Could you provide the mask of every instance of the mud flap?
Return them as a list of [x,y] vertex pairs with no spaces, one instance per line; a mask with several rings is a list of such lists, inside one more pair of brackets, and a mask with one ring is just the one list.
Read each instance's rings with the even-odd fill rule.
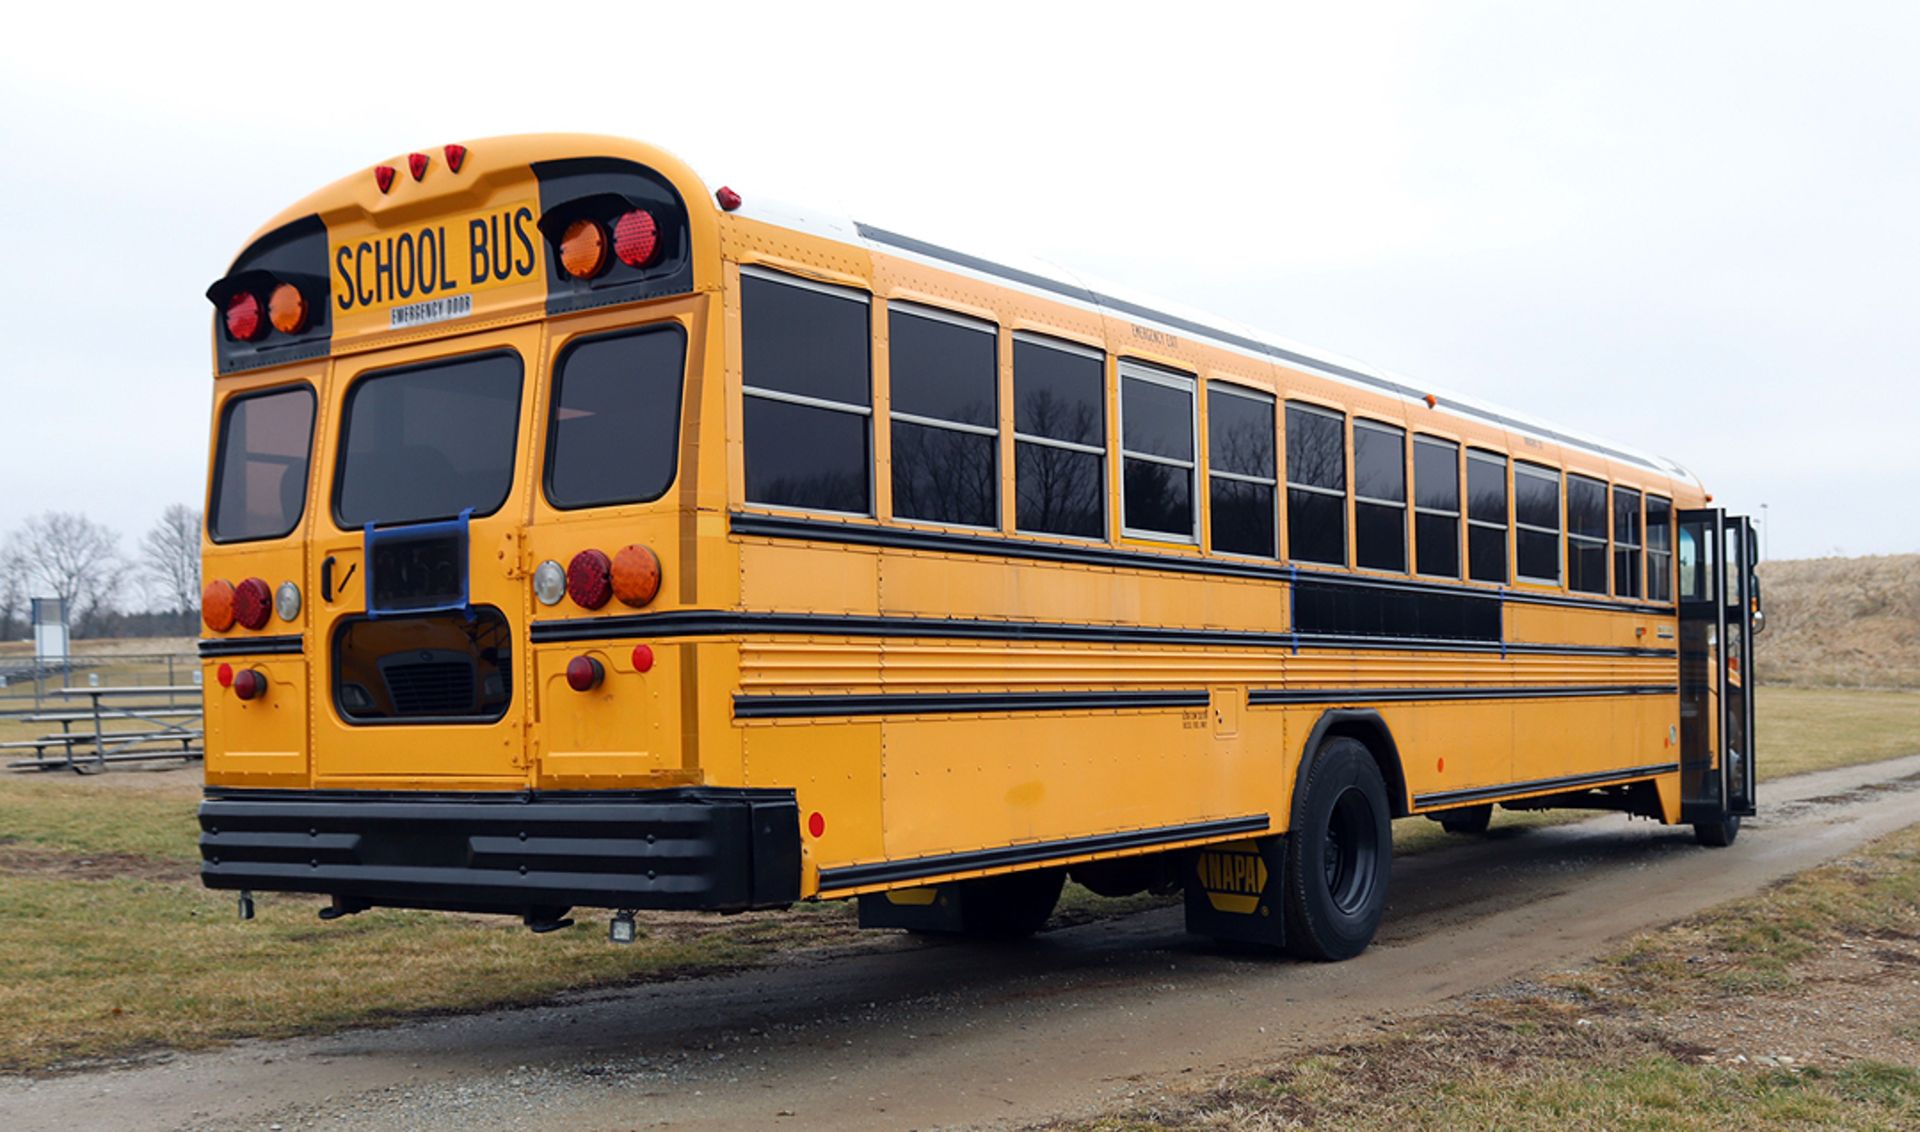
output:
[[1214,938],[1277,947],[1284,946],[1283,880],[1287,845],[1283,834],[1211,846],[1188,855],[1183,872],[1187,932]]
[[886,928],[925,932],[963,932],[962,901],[955,885],[901,889],[858,896],[858,927],[863,928]]

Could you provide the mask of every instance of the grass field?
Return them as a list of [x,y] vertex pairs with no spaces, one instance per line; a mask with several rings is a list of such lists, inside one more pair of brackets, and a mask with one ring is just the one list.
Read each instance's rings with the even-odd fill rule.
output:
[[[857,936],[851,904],[804,905],[791,912],[720,917],[648,915],[635,947],[610,947],[598,917],[547,937],[534,937],[513,920],[378,910],[329,925],[315,920],[318,898],[263,896],[258,920],[238,923],[231,897],[202,890],[196,881],[198,772],[192,768],[165,772],[125,769],[81,779],[64,772],[0,775],[0,968],[9,974],[0,987],[0,1070],[31,1070],[164,1048],[197,1048],[244,1036],[275,1036],[539,1000],[563,991],[704,973],[766,962],[786,949],[851,942]],[[1761,697],[1762,777],[1911,753],[1920,746],[1920,694],[1781,689]],[[1107,902],[1070,886],[1059,917],[1078,921],[1152,905],[1155,899]],[[1451,837],[1423,818],[1396,823],[1396,852],[1413,854]],[[1495,824],[1541,824],[1584,815],[1496,814]]]
[[1843,860],[1682,924],[1642,935],[1598,964],[1395,1027],[1383,1036],[1316,1050],[1269,1068],[1091,1121],[1048,1126],[1059,1132],[1167,1132],[1174,1129],[1246,1132],[1292,1127],[1433,1129],[1486,1128],[1556,1132],[1571,1128],[1693,1130],[1908,1129],[1920,1127],[1920,978],[1920,828],[1912,828]]

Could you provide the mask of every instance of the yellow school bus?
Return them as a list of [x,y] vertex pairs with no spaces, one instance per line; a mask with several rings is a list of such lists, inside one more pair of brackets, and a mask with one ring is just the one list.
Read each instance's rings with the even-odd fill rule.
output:
[[1752,806],[1752,531],[1675,463],[1039,266],[985,256],[714,185],[659,148],[612,138],[541,134],[436,146],[356,171],[270,219],[211,288],[215,369],[203,594],[206,748],[202,878],[216,889],[317,894],[327,919],[385,906],[509,914],[549,931],[577,908],[607,909],[619,940],[642,909],[744,910],[853,897],[867,926],[1011,936],[1037,929],[1069,877],[1102,894],[1183,889],[1192,931],[1339,959],[1366,947],[1386,906],[1391,819],[1422,814],[1464,834],[1485,829],[1492,807],[1617,809],[1729,843]]

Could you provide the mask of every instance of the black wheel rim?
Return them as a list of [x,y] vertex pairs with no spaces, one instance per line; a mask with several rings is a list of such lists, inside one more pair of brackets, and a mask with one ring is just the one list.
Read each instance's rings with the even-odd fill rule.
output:
[[1335,907],[1344,914],[1354,914],[1368,905],[1374,889],[1376,865],[1381,847],[1373,809],[1365,794],[1358,787],[1348,786],[1336,799],[1329,812],[1323,851],[1323,873],[1328,892]]

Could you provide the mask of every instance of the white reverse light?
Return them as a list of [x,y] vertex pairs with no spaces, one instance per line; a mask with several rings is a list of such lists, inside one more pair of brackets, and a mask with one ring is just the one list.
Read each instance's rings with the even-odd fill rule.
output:
[[298,617],[302,604],[302,595],[296,584],[291,581],[284,581],[278,588],[275,595],[275,610],[282,621],[292,622]]
[[534,572],[533,581],[534,594],[541,604],[549,606],[557,604],[566,594],[567,583],[566,570],[555,560],[546,560],[541,563]]

